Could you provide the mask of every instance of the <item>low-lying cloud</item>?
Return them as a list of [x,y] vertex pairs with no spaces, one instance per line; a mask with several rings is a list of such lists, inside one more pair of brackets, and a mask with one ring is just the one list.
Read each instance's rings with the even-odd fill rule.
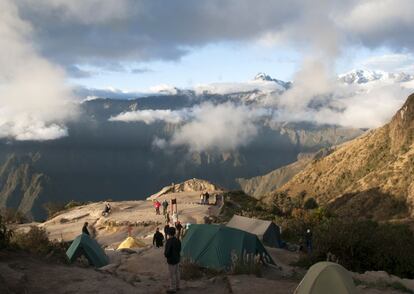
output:
[[192,151],[214,150],[215,149],[222,151],[234,150],[238,147],[247,145],[255,138],[258,133],[258,128],[255,123],[264,113],[262,111],[252,110],[245,106],[240,106],[230,103],[215,105],[207,103],[193,109],[193,119],[182,126],[179,130],[175,132],[170,142],[172,146],[187,146]]
[[149,109],[147,110],[142,110],[126,112],[117,115],[110,118],[109,121],[128,122],[143,122],[146,124],[151,124],[158,121],[162,121],[166,123],[177,124],[184,120],[185,115],[185,111],[161,110],[155,110]]

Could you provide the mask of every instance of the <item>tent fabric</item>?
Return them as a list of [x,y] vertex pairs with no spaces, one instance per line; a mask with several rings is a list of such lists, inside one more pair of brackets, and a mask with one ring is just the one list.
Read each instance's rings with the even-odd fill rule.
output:
[[89,263],[97,267],[101,267],[108,264],[108,259],[104,251],[97,242],[96,240],[92,239],[89,235],[85,234],[80,234],[82,235],[77,236],[68,249],[66,254],[70,262],[73,262],[77,258],[82,255],[83,255],[88,259]]
[[338,264],[330,262],[320,262],[313,265],[308,271],[298,286],[294,293],[297,294],[329,294],[333,293],[340,294],[352,294],[357,293],[353,280],[347,270]]
[[204,267],[220,270],[224,269],[228,269],[231,264],[231,259],[233,251],[237,255],[241,257],[245,254],[249,254],[260,255],[263,260],[270,264],[274,264],[272,259],[256,235],[240,230],[220,225],[198,224],[193,224],[187,231],[182,242],[182,250],[181,255],[186,258]]
[[263,220],[250,218],[237,215],[234,215],[231,220],[227,224],[227,226],[238,229],[257,235],[260,240],[267,246],[272,247],[282,247],[280,235],[280,228],[275,224],[271,221],[267,221]]
[[137,248],[142,248],[146,246],[146,244],[140,240],[138,240],[134,238],[129,236],[118,246],[117,250],[128,248],[126,249]]

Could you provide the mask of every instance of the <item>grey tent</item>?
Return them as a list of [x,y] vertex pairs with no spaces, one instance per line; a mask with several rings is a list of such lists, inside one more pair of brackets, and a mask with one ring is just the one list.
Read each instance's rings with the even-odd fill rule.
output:
[[298,286],[294,293],[297,294],[329,294],[333,293],[338,294],[350,294],[357,293],[352,277],[347,270],[338,264],[330,262],[320,262],[313,265],[308,271]]
[[263,220],[250,218],[236,215],[235,214],[227,224],[228,227],[239,229],[253,234],[257,235],[259,239],[263,242],[264,245],[271,247],[282,247],[282,244],[280,236],[280,228],[276,224],[271,221],[267,221]]

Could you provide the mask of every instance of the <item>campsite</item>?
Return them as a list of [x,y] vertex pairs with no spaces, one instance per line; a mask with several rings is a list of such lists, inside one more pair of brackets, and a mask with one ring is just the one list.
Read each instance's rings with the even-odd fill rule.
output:
[[[114,293],[108,282],[116,286],[116,293],[163,293],[169,284],[168,274],[163,247],[158,248],[153,245],[153,234],[157,226],[162,230],[165,223],[164,216],[156,214],[153,204],[154,199],[176,199],[179,218],[186,226],[185,233],[181,240],[181,293],[249,293],[254,289],[260,293],[329,293],[333,286],[340,293],[401,293],[394,289],[386,287],[382,290],[375,287],[375,283],[402,283],[406,288],[414,286],[414,281],[398,279],[391,276],[371,274],[362,275],[350,272],[337,264],[329,263],[318,263],[308,270],[294,265],[299,259],[300,253],[282,248],[285,244],[281,237],[281,228],[273,222],[235,214],[225,223],[212,222],[220,215],[224,202],[212,203],[208,205],[200,205],[200,194],[207,192],[213,195],[227,195],[222,189],[212,190],[189,191],[188,187],[184,191],[167,191],[140,202],[111,202],[111,212],[106,217],[101,214],[104,203],[93,203],[76,207],[60,213],[46,222],[35,225],[46,230],[50,239],[60,238],[69,245],[66,254],[69,265],[59,264],[51,265],[50,262],[16,256],[12,260],[0,255],[0,266],[4,270],[0,277],[7,280],[7,286],[11,294],[14,289],[23,289],[19,281],[25,280],[24,287],[31,287],[31,293],[41,293],[48,287],[56,287],[56,293],[67,293],[83,288],[100,293]],[[60,275],[55,281],[45,284],[41,275],[53,269]],[[80,233],[86,220],[90,235]],[[19,225],[18,230],[25,231],[30,230],[30,225]],[[37,270],[35,276],[30,273]]]

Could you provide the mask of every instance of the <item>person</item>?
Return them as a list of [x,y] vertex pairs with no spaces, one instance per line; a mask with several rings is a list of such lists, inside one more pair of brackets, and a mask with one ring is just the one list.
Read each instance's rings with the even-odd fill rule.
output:
[[169,205],[167,200],[165,198],[164,201],[162,203],[163,211],[163,215],[165,216],[167,212],[168,205]]
[[157,200],[154,201],[154,206],[156,211],[156,215],[160,215],[160,209],[159,209],[161,205],[161,203]]
[[165,219],[166,223],[170,223],[170,216],[168,210],[167,213],[165,215]]
[[306,233],[305,234],[306,246],[308,254],[312,253],[312,233],[310,229],[307,229]]
[[109,215],[111,211],[111,207],[109,203],[105,203],[105,205],[104,209],[102,213],[103,216],[105,216]]
[[201,193],[200,196],[200,204],[203,205],[204,203],[204,193]]
[[171,213],[174,213],[174,211],[177,212],[177,200],[178,199],[175,198],[171,199]]
[[177,231],[177,237],[180,241],[181,238],[181,235],[183,227],[181,223],[179,222],[181,221],[177,221],[175,225],[175,227]]
[[90,235],[88,228],[88,222],[85,222],[82,228],[82,233],[85,234]]
[[167,239],[168,233],[169,227],[170,229],[169,222],[167,222],[164,228],[164,233],[165,239]]
[[176,232],[175,228],[171,227],[168,231],[168,240],[167,238],[164,254],[167,260],[168,267],[170,278],[170,289],[166,293],[176,293],[180,288],[180,274],[179,265],[180,261],[181,243],[175,236]]
[[155,233],[153,237],[153,246],[154,244],[157,248],[162,247],[163,247],[164,236],[163,235],[159,230],[159,228],[157,228]]
[[209,198],[210,196],[208,192],[206,192],[205,195],[205,204],[208,205],[209,205]]

